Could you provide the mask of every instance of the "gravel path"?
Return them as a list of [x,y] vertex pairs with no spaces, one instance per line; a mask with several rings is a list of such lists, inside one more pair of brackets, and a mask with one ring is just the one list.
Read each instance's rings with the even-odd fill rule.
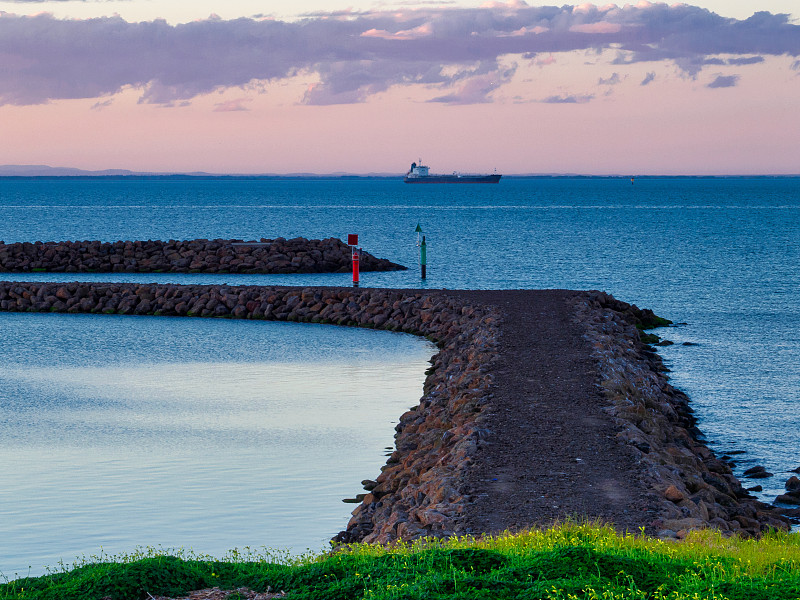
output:
[[475,467],[470,470],[469,487],[472,498],[464,524],[465,532],[475,534],[517,530],[533,526],[547,526],[570,517],[587,517],[611,523],[620,531],[638,531],[642,524],[652,520],[656,510],[640,477],[642,471],[628,447],[616,441],[614,425],[602,409],[606,403],[597,386],[597,375],[579,324],[575,322],[573,304],[575,292],[559,290],[494,292],[461,292],[499,306],[505,315],[501,328],[500,360],[494,371],[496,391],[487,426],[491,433],[486,445],[479,451]]

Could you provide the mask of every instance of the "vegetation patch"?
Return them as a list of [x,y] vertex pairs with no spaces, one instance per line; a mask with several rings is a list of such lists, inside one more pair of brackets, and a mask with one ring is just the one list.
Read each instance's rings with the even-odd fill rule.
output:
[[772,532],[758,540],[724,536],[711,530],[693,532],[682,542],[669,542],[640,535],[619,535],[607,526],[570,523],[544,531],[532,531],[481,539],[424,540],[390,547],[357,543],[324,554],[295,557],[272,552],[234,551],[220,559],[150,548],[125,557],[93,557],[41,577],[16,579],[0,585],[0,599],[128,600],[164,596],[179,597],[195,590],[217,587],[230,590],[245,588],[261,592],[284,590],[287,598],[310,600],[523,599],[558,600],[746,600],[774,600],[800,597],[800,540],[796,534]]
[[658,335],[644,332],[645,331],[640,331],[640,338],[643,343],[647,344],[654,345],[660,342],[660,338]]

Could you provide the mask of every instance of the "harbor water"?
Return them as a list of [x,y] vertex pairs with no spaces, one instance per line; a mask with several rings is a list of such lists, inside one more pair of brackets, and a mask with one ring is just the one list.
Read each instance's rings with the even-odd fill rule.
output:
[[[410,186],[399,180],[236,180],[0,179],[0,240],[23,241],[308,237],[326,238],[358,233],[364,250],[411,267],[407,272],[361,273],[361,287],[480,289],[558,288],[601,289],[677,322],[657,333],[676,344],[659,349],[671,371],[672,384],[689,394],[708,442],[720,455],[737,450],[737,474],[758,463],[776,475],[760,482],[764,501],[772,501],[800,460],[800,344],[793,318],[800,310],[800,178],[619,178],[504,178],[498,185]],[[321,326],[204,320],[64,315],[0,315],[4,362],[0,376],[1,536],[0,569],[5,575],[99,549],[121,551],[159,542],[217,554],[232,546],[253,545],[321,549],[325,539],[346,525],[348,509],[339,499],[357,492],[359,480],[376,476],[398,415],[418,400],[431,346],[413,337]],[[305,285],[349,285],[349,275],[2,274],[1,279]],[[427,280],[420,280],[415,229],[419,223],[427,239]],[[321,520],[311,532],[309,513]],[[365,372],[364,378],[336,376]]]

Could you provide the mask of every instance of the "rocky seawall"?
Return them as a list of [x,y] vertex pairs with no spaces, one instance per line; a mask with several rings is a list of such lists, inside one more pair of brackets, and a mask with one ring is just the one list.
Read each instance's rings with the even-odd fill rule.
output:
[[[280,238],[246,242],[242,240],[204,239],[181,241],[123,241],[113,242],[85,241],[0,243],[0,272],[109,272],[232,273],[267,274],[348,272],[351,268],[351,249],[336,237],[321,240],[298,237],[291,239]],[[382,271],[405,270],[403,266],[361,251],[360,269],[364,271]]]
[[755,536],[771,528],[785,530],[789,529],[789,520],[780,514],[780,510],[751,496],[733,474],[730,466],[706,446],[687,396],[669,384],[661,358],[651,346],[642,342],[641,331],[659,322],[652,312],[620,301],[603,292],[591,292],[576,299],[576,321],[584,327],[598,365],[599,383],[609,404],[603,409],[612,417],[618,429],[617,438],[629,446],[657,499],[659,508],[657,518],[647,525],[660,537],[683,537],[692,529],[712,527],[723,531]]
[[[493,431],[487,427],[487,414],[503,408],[494,405],[501,380],[493,368],[503,350],[504,320],[501,307],[504,291],[464,292],[310,287],[306,288],[112,283],[40,283],[0,282],[0,311],[11,311],[161,315],[259,319],[335,324],[401,331],[430,338],[439,348],[428,371],[419,405],[402,415],[396,428],[395,450],[375,478],[364,480],[365,493],[358,496],[352,519],[336,539],[340,542],[385,542],[464,533],[463,523],[473,506],[466,477],[481,452],[492,452]],[[635,522],[661,537],[681,537],[692,528],[711,527],[754,536],[772,527],[786,530],[789,523],[772,508],[749,496],[726,464],[704,445],[686,396],[669,385],[659,358],[641,339],[640,329],[657,323],[653,315],[599,292],[560,292],[597,366],[593,370],[605,410],[613,424],[613,431],[603,431],[634,457],[632,478],[645,480],[656,511],[641,512]],[[531,291],[530,307],[536,307],[537,291]]]

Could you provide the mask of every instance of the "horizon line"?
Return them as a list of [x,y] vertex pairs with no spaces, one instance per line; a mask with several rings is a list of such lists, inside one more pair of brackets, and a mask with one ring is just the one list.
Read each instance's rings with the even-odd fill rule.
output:
[[[327,178],[344,179],[348,178],[371,179],[387,179],[402,178],[405,172],[377,172],[359,173],[340,171],[326,172],[248,173],[218,173],[199,171],[134,171],[126,169],[115,169],[89,170],[72,167],[51,167],[47,165],[0,165],[0,178],[24,178],[28,179],[43,178],[119,178],[179,178],[183,177],[199,179],[206,178],[233,179],[237,178],[256,179],[310,179]],[[505,178],[567,178],[571,177],[588,178],[667,178],[671,177],[684,178],[744,178],[748,177],[769,178],[800,178],[800,173],[697,173],[693,174],[679,173],[592,173],[570,172],[547,172],[541,173],[529,172],[501,174]]]

